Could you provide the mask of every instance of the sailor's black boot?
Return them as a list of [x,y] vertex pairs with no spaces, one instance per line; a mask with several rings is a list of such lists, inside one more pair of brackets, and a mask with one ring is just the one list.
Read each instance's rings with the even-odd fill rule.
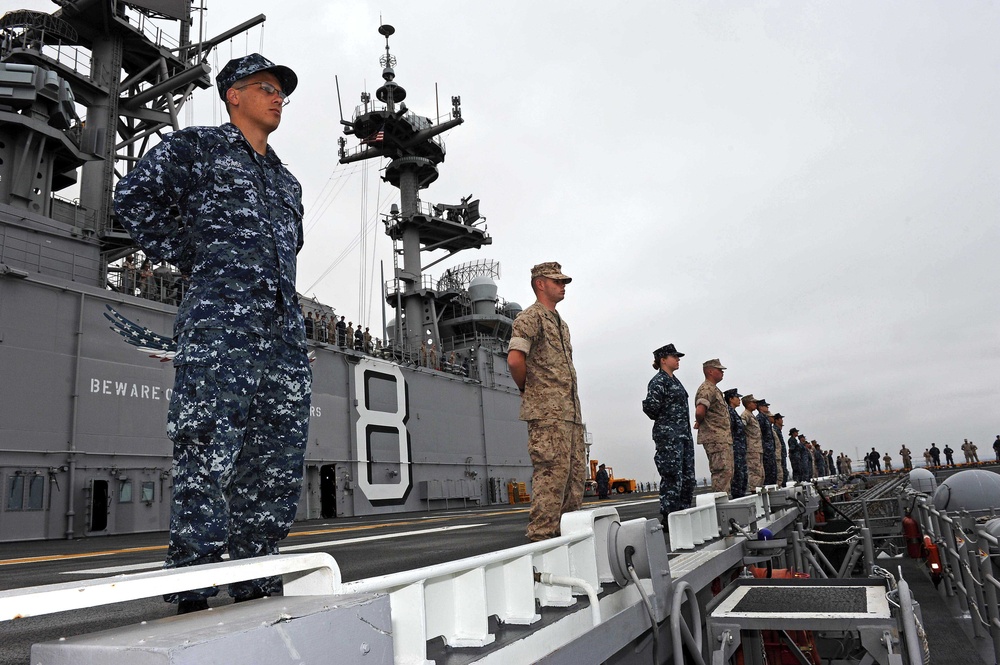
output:
[[199,598],[200,599],[182,600],[179,601],[177,614],[181,615],[204,610],[207,610],[209,607],[207,599]]

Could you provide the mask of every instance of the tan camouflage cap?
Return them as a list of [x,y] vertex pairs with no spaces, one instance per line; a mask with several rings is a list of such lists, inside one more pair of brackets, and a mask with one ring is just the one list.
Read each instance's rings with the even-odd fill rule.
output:
[[727,368],[721,364],[720,360],[718,358],[714,359],[711,359],[703,363],[703,368],[714,368],[722,370],[726,370]]
[[561,265],[557,262],[546,262],[535,265],[531,270],[531,278],[544,277],[556,280],[560,280],[569,283],[573,279],[561,272]]

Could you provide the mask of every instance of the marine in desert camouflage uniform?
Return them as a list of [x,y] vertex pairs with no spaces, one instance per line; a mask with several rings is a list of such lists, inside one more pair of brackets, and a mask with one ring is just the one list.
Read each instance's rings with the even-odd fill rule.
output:
[[680,360],[685,354],[678,352],[673,344],[668,344],[653,351],[653,366],[658,370],[647,386],[647,395],[642,404],[643,412],[653,421],[652,436],[655,445],[654,462],[660,474],[659,487],[661,520],[666,526],[669,513],[689,507],[693,498],[695,484],[694,447],[688,403],[688,393],[674,373],[678,369]]
[[[311,373],[306,352],[303,317],[295,290],[296,256],[303,242],[301,187],[266,142],[280,122],[282,107],[298,82],[293,71],[254,54],[230,61],[217,76],[217,86],[232,121],[219,127],[192,127],[169,134],[117,184],[115,214],[148,256],[175,264],[190,281],[173,326],[177,346],[175,383],[168,411],[167,433],[174,443],[173,490],[167,568],[219,561],[226,552],[233,560],[274,554],[292,524],[300,492],[309,413]],[[280,592],[280,578],[230,584],[229,593],[239,601]],[[215,587],[169,595],[182,613],[204,608]]]
[[762,440],[759,423],[753,413],[757,408],[756,398],[750,393],[742,398],[744,410],[740,415],[745,427],[747,440],[747,492],[753,492],[755,488],[763,486],[764,476],[764,470],[762,460]]
[[906,470],[912,470],[912,453],[905,444],[901,448],[899,452],[902,459],[903,469]]
[[530,515],[526,535],[532,541],[544,540],[559,535],[561,514],[579,509],[582,504],[586,472],[584,434],[569,329],[556,310],[556,304],[564,299],[566,286],[572,279],[562,273],[560,263],[548,262],[533,266],[531,273],[531,286],[538,300],[515,318],[508,353],[508,362],[512,377],[522,393],[520,418],[528,422],[529,452],[533,466]]
[[712,478],[712,488],[714,492],[729,493],[734,473],[733,438],[727,403],[723,394],[717,386],[724,376],[725,368],[718,359],[712,359],[703,363],[704,381],[697,390],[695,400],[696,409],[695,416],[698,433],[698,444],[704,446]]
[[776,463],[778,475],[778,482],[782,484],[791,480],[788,470],[788,466],[787,462],[788,452],[782,431],[783,425],[783,414],[777,413],[771,417],[775,444]]

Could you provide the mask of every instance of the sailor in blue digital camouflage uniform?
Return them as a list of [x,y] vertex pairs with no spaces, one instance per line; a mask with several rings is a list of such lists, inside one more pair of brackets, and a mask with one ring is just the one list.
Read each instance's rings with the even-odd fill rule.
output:
[[793,428],[789,430],[787,448],[792,470],[792,477],[794,481],[799,482],[803,480],[803,474],[801,461],[802,453],[802,446],[798,439],[798,428]]
[[[175,264],[189,281],[173,327],[177,346],[175,384],[168,411],[167,433],[174,443],[173,492],[169,546],[165,565],[169,568],[220,561],[226,552],[233,560],[275,554],[293,522],[301,487],[311,388],[311,374],[305,346],[303,317],[295,290],[296,256],[303,242],[301,187],[268,144],[268,136],[278,127],[287,97],[298,85],[294,71],[254,54],[230,61],[217,76],[217,86],[231,120],[220,127],[190,127],[168,135],[118,183],[114,211],[146,255]],[[238,601],[280,593],[280,578],[266,578],[230,585],[229,592]],[[207,598],[218,592],[212,588],[169,595],[166,600],[179,603],[178,613],[207,608]]]
[[768,416],[769,404],[765,399],[757,399],[758,411],[756,416],[761,432],[762,445],[763,449],[762,455],[765,485],[774,485],[777,481],[777,468],[775,452],[775,443],[770,420]]
[[690,507],[695,487],[694,448],[687,391],[674,375],[684,354],[678,352],[672,343],[654,350],[653,367],[658,370],[648,384],[646,397],[642,403],[643,412],[654,421],[652,432],[655,448],[654,461],[660,474],[660,502],[661,520],[665,527],[669,513]]
[[730,488],[731,498],[738,498],[746,495],[748,478],[747,471],[747,440],[744,422],[736,410],[742,396],[735,387],[724,392],[728,407],[733,444],[734,472]]

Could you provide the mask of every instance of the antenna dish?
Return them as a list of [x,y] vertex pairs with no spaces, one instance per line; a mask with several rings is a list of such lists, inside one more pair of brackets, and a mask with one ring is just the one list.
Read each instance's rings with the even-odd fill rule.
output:
[[395,31],[394,27],[388,24],[384,24],[378,28],[378,32],[382,35],[387,38],[392,35],[393,35]]

